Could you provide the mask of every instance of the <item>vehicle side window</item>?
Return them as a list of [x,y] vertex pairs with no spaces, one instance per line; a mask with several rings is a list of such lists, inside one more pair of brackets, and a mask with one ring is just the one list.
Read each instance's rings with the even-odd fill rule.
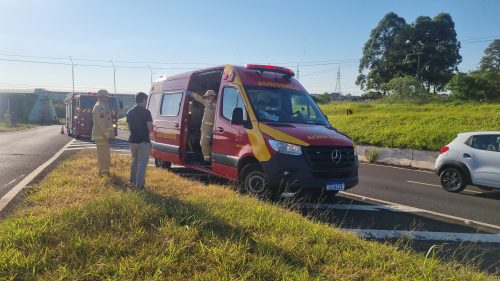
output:
[[244,102],[238,90],[238,89],[231,87],[225,87],[223,91],[222,110],[222,114],[224,118],[230,121],[231,121],[232,117],[233,110],[236,108],[242,108],[243,110],[243,120],[246,121],[248,120],[247,113],[244,103]]
[[163,116],[178,116],[182,98],[182,93],[164,93],[163,96],[161,105],[160,114]]
[[477,136],[472,136],[468,143],[467,144],[473,148],[481,150],[493,151],[500,152],[500,135],[475,135]]

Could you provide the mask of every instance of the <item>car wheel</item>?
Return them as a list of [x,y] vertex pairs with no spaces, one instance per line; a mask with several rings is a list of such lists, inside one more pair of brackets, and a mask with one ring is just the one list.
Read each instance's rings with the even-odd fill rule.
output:
[[453,167],[448,167],[450,168],[445,168],[441,173],[440,177],[441,183],[443,187],[446,191],[458,193],[465,189],[466,185],[465,177],[463,172],[462,171],[458,169]]
[[258,163],[252,163],[242,168],[241,184],[242,192],[258,197],[258,198],[267,200],[272,198],[272,193],[267,182],[266,176],[262,169]]
[[166,161],[155,158],[155,165],[157,168],[170,169],[171,167],[171,162]]

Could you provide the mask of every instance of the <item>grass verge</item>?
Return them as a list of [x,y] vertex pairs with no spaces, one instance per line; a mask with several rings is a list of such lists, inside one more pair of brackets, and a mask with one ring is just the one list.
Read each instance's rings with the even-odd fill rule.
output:
[[88,151],[65,160],[40,183],[36,185],[27,193],[22,205],[0,223],[0,279],[32,280],[37,279],[54,280],[58,279],[87,280],[150,280],[154,279],[183,280],[448,280],[485,280],[494,278],[472,267],[440,262],[436,259],[407,251],[401,251],[392,246],[363,240],[355,236],[324,224],[306,219],[299,214],[237,193],[228,188],[214,185],[206,186],[199,182],[183,178],[163,170],[149,169],[147,179],[148,190],[141,192],[127,192],[122,188],[127,179],[129,158],[113,154],[112,177],[98,178],[95,157]]
[[[357,144],[361,144],[400,148],[434,150],[438,150],[453,140],[459,132],[494,130],[499,130],[500,118],[500,104],[466,103],[462,104],[448,103],[414,104],[397,104],[374,102],[361,102],[357,103],[332,103],[320,106],[329,119],[333,126],[349,135]],[[346,115],[346,109],[351,109],[354,115]]]
[[7,123],[1,122],[0,123],[0,132],[11,132],[15,131],[24,130],[32,128],[38,127],[38,125],[26,123],[17,123],[15,127],[11,127],[6,124]]

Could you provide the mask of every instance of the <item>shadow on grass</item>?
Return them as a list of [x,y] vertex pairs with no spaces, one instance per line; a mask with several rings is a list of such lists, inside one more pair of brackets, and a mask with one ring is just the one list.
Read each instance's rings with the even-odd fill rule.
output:
[[320,273],[312,267],[308,266],[304,260],[300,256],[277,245],[266,241],[259,241],[254,238],[253,230],[248,229],[230,224],[227,221],[208,212],[198,204],[183,201],[173,197],[167,197],[147,189],[141,190],[134,189],[131,191],[127,187],[128,183],[124,181],[119,177],[115,175],[110,175],[109,179],[115,188],[121,191],[128,192],[137,192],[147,204],[152,204],[164,210],[167,217],[174,220],[178,226],[198,227],[200,236],[209,239],[215,238],[220,241],[227,240],[235,244],[242,243],[246,243],[247,253],[267,255],[271,255],[275,258],[278,258],[291,267],[307,267],[310,274],[317,275]]

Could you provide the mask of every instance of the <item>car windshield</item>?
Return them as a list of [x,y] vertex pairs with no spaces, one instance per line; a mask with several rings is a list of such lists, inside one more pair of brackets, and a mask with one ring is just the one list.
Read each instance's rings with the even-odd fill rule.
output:
[[296,123],[303,124],[317,124],[330,127],[330,125],[312,98],[308,93],[289,89],[279,88],[253,87],[246,87],[246,91],[258,120],[262,122]]

